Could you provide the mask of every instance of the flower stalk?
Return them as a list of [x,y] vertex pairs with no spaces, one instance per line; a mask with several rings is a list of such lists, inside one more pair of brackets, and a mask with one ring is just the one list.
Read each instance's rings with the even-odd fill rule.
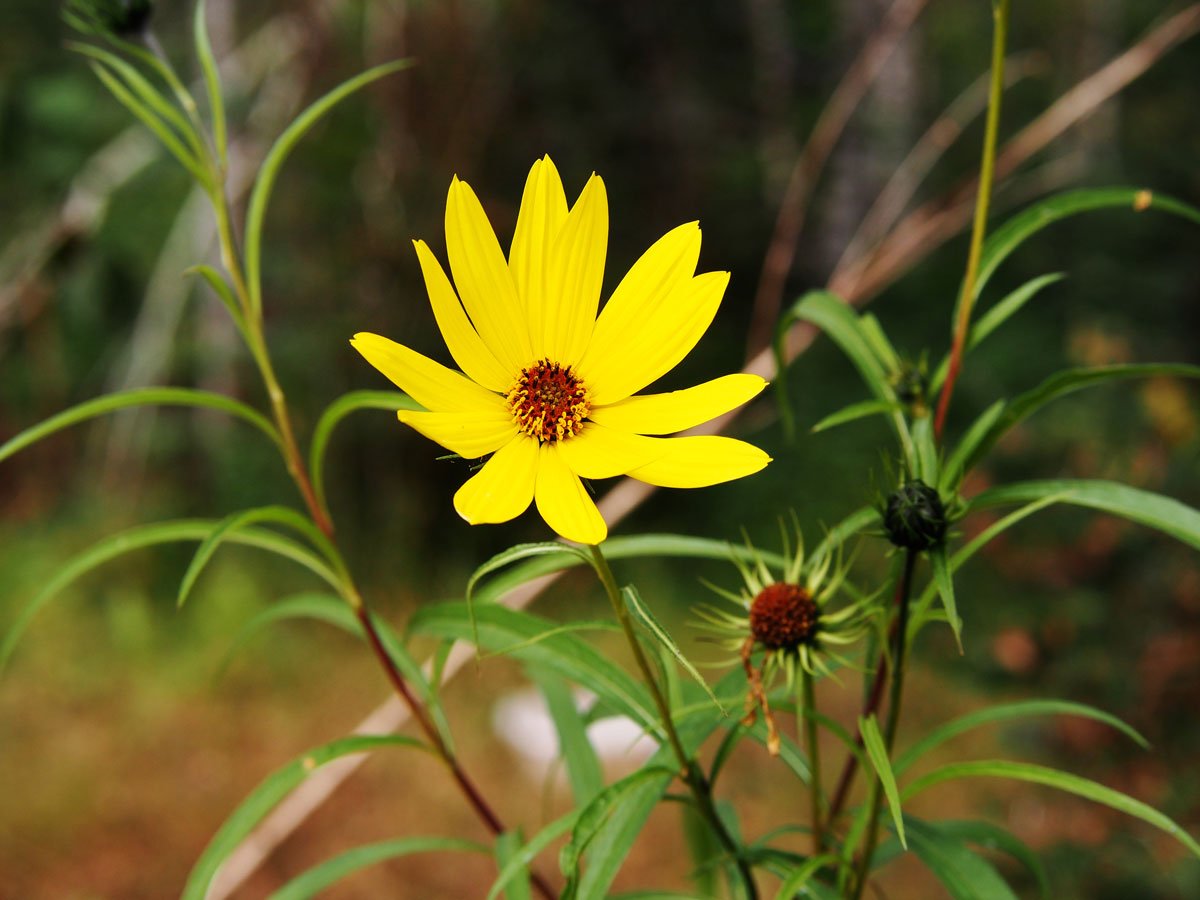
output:
[[940,441],[950,400],[960,371],[968,337],[970,321],[975,297],[975,286],[980,265],[994,175],[1000,113],[1004,84],[1004,58],[1007,39],[1010,0],[991,0],[994,24],[989,99],[979,183],[967,264],[957,314],[947,376],[939,397],[934,426],[935,439]]
[[801,666],[798,681],[797,714],[802,720],[810,771],[810,814],[813,855],[818,856],[824,852],[824,831],[822,815],[821,790],[821,765],[817,723],[815,716],[815,701],[814,676],[806,669]]
[[611,568],[599,545],[589,545],[593,565],[609,599],[644,681],[654,700],[668,740],[680,767],[679,776],[687,785],[693,796],[698,811],[712,829],[724,851],[735,861],[746,897],[750,900],[757,900],[758,894],[753,874],[738,845],[720,818],[713,801],[711,785],[694,758],[687,753],[675,727],[669,704],[654,674],[636,633],[634,623],[622,598]]

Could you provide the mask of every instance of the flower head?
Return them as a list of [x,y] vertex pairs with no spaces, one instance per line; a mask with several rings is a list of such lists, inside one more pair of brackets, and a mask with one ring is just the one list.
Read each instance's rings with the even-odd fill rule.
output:
[[[791,688],[799,670],[813,676],[832,674],[831,661],[838,666],[849,664],[833,649],[855,642],[868,630],[872,599],[866,597],[833,610],[830,602],[844,586],[848,566],[843,564],[840,548],[835,551],[826,544],[809,558],[805,556],[800,528],[795,524],[796,550],[792,554],[786,530],[783,531],[784,547],[782,564],[776,573],[749,543],[751,563],[734,558],[744,583],[737,593],[714,588],[735,605],[732,611],[725,607],[703,606],[696,609],[698,624],[716,643],[735,653],[746,673],[751,688],[747,696],[747,723],[752,722],[759,707],[763,710],[768,730],[768,746],[773,754],[778,751],[778,736],[766,697],[772,683],[781,673]],[[756,669],[752,659],[758,650],[763,652],[761,665]]]
[[453,497],[456,510],[470,524],[507,522],[533,504],[550,527],[564,538],[595,545],[605,538],[607,527],[581,480],[627,475],[663,487],[702,487],[754,474],[771,460],[761,449],[731,438],[707,435],[664,437],[710,420],[750,400],[766,385],[758,376],[734,373],[688,389],[660,394],[635,395],[677,365],[698,341],[716,314],[729,273],[695,274],[702,236],[696,222],[679,226],[654,243],[624,276],[601,310],[599,304],[607,245],[608,213],[604,183],[593,173],[575,204],[569,209],[559,175],[548,157],[535,162],[529,174],[507,260],[472,188],[455,177],[450,185],[446,215],[447,250],[454,286],[425,241],[414,242],[436,321],[461,374],[381,335],[358,333],[351,343],[372,364],[426,409],[399,412],[400,420],[463,458],[489,458]]

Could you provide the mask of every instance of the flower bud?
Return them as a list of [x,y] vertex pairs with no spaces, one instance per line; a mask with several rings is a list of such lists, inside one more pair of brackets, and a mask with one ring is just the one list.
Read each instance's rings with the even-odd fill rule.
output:
[[889,539],[895,546],[918,551],[928,550],[943,542],[947,526],[946,510],[938,492],[919,479],[913,479],[894,491],[887,499],[883,514],[884,528]]

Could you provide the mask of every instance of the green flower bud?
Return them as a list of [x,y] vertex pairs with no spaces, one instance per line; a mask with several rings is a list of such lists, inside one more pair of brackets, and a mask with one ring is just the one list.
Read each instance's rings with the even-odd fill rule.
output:
[[894,491],[887,499],[883,512],[884,527],[889,540],[896,546],[912,550],[923,551],[940,545],[944,539],[947,527],[947,518],[944,505],[937,491],[918,479],[913,479]]

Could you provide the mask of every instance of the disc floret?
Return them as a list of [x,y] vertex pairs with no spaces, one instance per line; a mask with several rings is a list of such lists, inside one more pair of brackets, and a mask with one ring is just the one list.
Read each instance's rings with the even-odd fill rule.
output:
[[552,443],[573,437],[580,432],[590,411],[589,393],[570,365],[563,366],[544,358],[523,370],[506,395],[507,406],[521,432],[535,438],[541,443]]

